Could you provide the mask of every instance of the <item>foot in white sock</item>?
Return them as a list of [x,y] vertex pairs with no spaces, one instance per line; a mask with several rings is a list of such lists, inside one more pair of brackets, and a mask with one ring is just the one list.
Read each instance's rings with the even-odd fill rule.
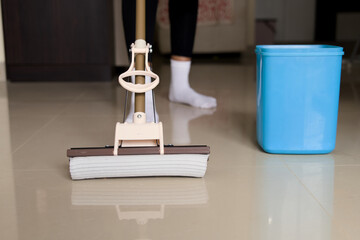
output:
[[[159,117],[157,111],[155,111],[155,116],[154,115],[154,110],[153,99],[152,90],[151,90],[145,93],[145,105],[146,121],[149,122],[155,122],[155,118],[154,117],[156,117],[156,121],[159,122]],[[130,109],[125,122],[131,123],[133,122],[133,118],[135,101],[135,94],[133,93],[132,92]],[[151,82],[151,78],[147,76],[145,78],[145,83],[149,83]],[[134,84],[135,80],[134,76],[132,76],[132,77],[132,81]]]
[[194,107],[205,108],[214,108],[217,106],[217,102],[215,98],[203,95],[197,92],[190,87],[189,80],[189,74],[191,65],[191,61],[178,61],[171,59],[171,79],[169,93],[169,97],[170,101],[175,102],[182,103],[190,105]]

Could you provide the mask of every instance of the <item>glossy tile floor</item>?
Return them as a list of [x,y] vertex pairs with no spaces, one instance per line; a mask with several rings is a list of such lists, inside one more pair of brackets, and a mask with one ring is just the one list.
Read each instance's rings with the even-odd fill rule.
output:
[[207,173],[203,179],[183,178],[144,178],[74,181],[70,179],[66,149],[72,146],[101,146],[112,143],[115,122],[122,119],[124,91],[115,83],[0,83],[0,240],[81,239],[274,239],[278,240],[303,239],[327,240],[332,239],[360,239],[360,68],[355,66],[351,70],[343,69],[337,143],[336,149],[331,154],[306,156],[274,155],[264,153],[257,145],[255,139],[255,70],[254,59],[245,57],[238,61],[201,61],[193,64],[191,75],[193,87],[217,98],[219,106],[214,110],[202,110],[171,103],[167,99],[169,65],[163,60],[154,68],[163,80],[157,91],[157,102],[159,115],[164,124],[165,142],[174,144],[201,143],[210,145],[212,151]]

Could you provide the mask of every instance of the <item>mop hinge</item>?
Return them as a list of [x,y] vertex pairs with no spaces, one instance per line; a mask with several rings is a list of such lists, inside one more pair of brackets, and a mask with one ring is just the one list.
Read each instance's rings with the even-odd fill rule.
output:
[[[118,149],[120,145],[123,147],[145,147],[143,146],[151,147],[155,147],[159,145],[159,154],[164,154],[163,126],[161,122],[157,123],[149,122],[151,123],[141,122],[142,120],[135,121],[136,115],[141,114],[146,114],[144,113],[134,113],[134,123],[121,123],[117,122],[115,131],[114,152],[113,150],[114,155],[118,155]],[[141,117],[146,119],[146,116]]]

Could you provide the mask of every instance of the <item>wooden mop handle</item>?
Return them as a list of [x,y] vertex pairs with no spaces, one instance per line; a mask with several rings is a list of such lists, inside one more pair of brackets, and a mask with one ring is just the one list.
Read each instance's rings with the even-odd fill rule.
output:
[[[135,35],[136,40],[141,39],[145,40],[146,42],[146,23],[145,19],[146,13],[146,0],[136,0],[136,37]],[[145,93],[135,93],[135,112],[141,112],[145,113]],[[144,54],[137,54],[135,57],[135,69],[141,71],[145,70],[145,58]],[[137,75],[135,77],[135,84],[145,84],[145,76]]]

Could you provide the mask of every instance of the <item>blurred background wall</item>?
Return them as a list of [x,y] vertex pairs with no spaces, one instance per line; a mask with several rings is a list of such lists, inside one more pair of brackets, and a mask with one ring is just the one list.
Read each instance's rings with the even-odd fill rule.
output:
[[258,22],[262,20],[273,20],[275,24],[275,29],[276,33],[274,34],[275,42],[310,42],[314,41],[315,25],[315,18],[316,0],[256,0],[256,18]]
[[[0,81],[5,81],[5,55],[6,57],[6,70],[8,79],[14,81],[110,81],[114,75],[114,67],[126,67],[128,63],[128,46],[125,46],[121,12],[121,0],[1,0],[2,13],[1,17],[2,23],[0,27]],[[345,53],[351,52],[360,38],[360,28],[356,25],[360,20],[360,10],[356,1],[344,0],[199,0],[199,14],[197,34],[195,42],[194,52],[198,54],[221,54],[251,52],[255,44],[302,43],[327,43],[345,46]],[[167,0],[159,0],[159,4],[156,34],[156,47],[160,54],[168,54],[170,50],[169,26],[166,17]]]
[[129,64],[128,57],[128,47],[130,46],[126,46],[123,27],[122,14],[121,15],[122,9],[122,0],[113,0],[114,8],[114,21],[115,51],[115,66],[126,66]]
[[5,63],[5,52],[4,47],[3,30],[2,15],[1,0],[0,1],[0,82],[2,82],[6,81],[6,73],[5,68],[6,70]]

